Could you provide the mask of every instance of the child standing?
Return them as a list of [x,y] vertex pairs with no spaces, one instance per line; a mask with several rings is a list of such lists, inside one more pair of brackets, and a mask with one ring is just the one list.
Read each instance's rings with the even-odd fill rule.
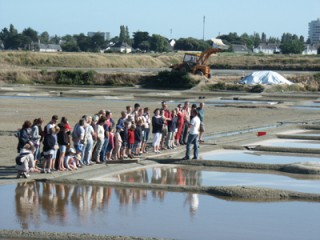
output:
[[117,160],[121,158],[120,154],[120,150],[122,145],[122,141],[123,143],[121,136],[120,137],[120,132],[122,128],[119,124],[117,127],[116,125],[116,132],[114,136],[114,146],[115,144],[114,151],[114,160]]
[[129,128],[128,130],[129,123],[130,122],[126,121],[124,122],[124,126],[121,132],[120,131],[120,135],[122,139],[122,144],[120,152],[120,159],[123,160],[126,156],[127,158],[126,151],[127,153],[128,143],[128,132]]
[[112,127],[111,126],[108,128],[109,134],[109,139],[106,152],[106,161],[108,160],[112,160],[112,155],[114,148],[114,135]]
[[141,156],[140,149],[141,151],[141,146],[143,138],[142,124],[142,120],[139,118],[137,122],[136,127],[134,131],[135,142],[134,145],[135,151],[134,149],[134,154],[138,156]]
[[136,127],[135,126],[134,124],[131,124],[131,126],[129,130],[128,131],[128,156],[131,158],[133,158],[133,152],[135,140],[135,136],[134,132]]
[[171,114],[172,116],[171,120],[168,121],[168,143],[167,148],[170,149],[175,149],[174,140],[174,136],[176,131],[177,125],[177,123],[178,119],[176,110],[172,110]]

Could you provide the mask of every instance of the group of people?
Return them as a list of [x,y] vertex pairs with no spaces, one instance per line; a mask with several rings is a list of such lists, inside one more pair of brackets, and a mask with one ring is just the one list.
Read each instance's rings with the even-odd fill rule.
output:
[[[167,104],[164,100],[160,108],[156,108],[150,117],[149,107],[141,107],[138,102],[133,107],[127,106],[125,110],[121,112],[120,118],[115,122],[111,111],[101,110],[92,116],[88,115],[83,115],[79,121],[72,128],[66,117],[62,117],[60,121],[57,115],[53,115],[50,122],[43,127],[43,120],[40,118],[35,119],[32,124],[29,120],[25,121],[21,129],[17,132],[18,142],[17,150],[19,154],[16,159],[16,164],[18,172],[17,177],[28,177],[28,173],[32,171],[37,172],[51,173],[53,171],[77,170],[80,167],[91,165],[94,163],[105,163],[111,160],[123,160],[127,158],[132,158],[148,152],[148,143],[150,130],[153,135],[152,145],[154,153],[159,154],[162,150],[173,149],[180,145],[186,145],[186,155],[183,159],[190,159],[190,153],[191,145],[194,144],[194,150],[193,159],[198,159],[198,143],[203,141],[202,136],[204,129],[204,104],[202,101],[198,107],[195,103],[190,107],[188,101],[179,105],[170,111]],[[36,163],[41,161],[44,166],[41,170]]]

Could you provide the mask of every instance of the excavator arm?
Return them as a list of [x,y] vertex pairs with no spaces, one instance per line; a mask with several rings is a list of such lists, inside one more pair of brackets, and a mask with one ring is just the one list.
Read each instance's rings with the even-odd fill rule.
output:
[[199,65],[206,65],[208,60],[211,55],[221,51],[221,49],[215,48],[211,48],[201,53],[200,57],[198,58],[197,63]]

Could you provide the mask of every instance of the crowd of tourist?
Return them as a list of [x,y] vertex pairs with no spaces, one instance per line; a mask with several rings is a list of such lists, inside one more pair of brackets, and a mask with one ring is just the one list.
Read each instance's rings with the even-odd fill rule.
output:
[[[202,135],[204,131],[204,103],[202,102],[198,105],[192,104],[191,109],[188,101],[179,105],[170,111],[167,104],[164,100],[160,107],[155,109],[151,115],[148,107],[141,107],[138,102],[132,107],[128,106],[122,112],[117,122],[113,117],[112,111],[102,110],[92,116],[84,114],[72,128],[66,117],[62,117],[59,122],[58,115],[53,115],[50,121],[44,127],[42,118],[35,118],[32,124],[29,120],[24,122],[21,129],[17,132],[18,142],[17,150],[19,154],[16,159],[16,164],[18,172],[17,177],[28,177],[28,173],[32,171],[48,173],[55,171],[75,170],[84,166],[105,163],[109,161],[139,157],[151,150],[148,146],[149,134],[153,133],[152,146],[152,151],[157,154],[164,150],[173,149],[181,145],[186,145],[186,155],[183,159],[190,159],[190,154],[191,144],[194,144],[194,150],[193,159],[198,159],[198,141],[203,142]],[[38,166],[41,161],[41,170]]]

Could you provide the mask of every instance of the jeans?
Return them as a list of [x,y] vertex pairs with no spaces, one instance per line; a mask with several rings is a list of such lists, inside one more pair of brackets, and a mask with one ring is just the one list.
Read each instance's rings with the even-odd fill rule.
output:
[[106,156],[107,148],[109,140],[108,138],[105,138],[104,141],[100,154],[100,161],[102,162],[106,161]]
[[196,159],[198,159],[198,134],[189,134],[186,148],[186,158],[189,159],[190,157],[190,149],[192,143],[194,146],[194,154],[193,158]]
[[82,160],[84,164],[88,165],[90,162],[91,153],[93,145],[93,141],[88,141],[84,146],[84,148],[82,154]]
[[189,127],[187,120],[186,122],[185,120],[184,125],[182,131],[182,133],[180,139],[180,144],[187,144],[188,133]]
[[104,142],[98,139],[96,143],[94,152],[92,158],[93,161],[98,161],[99,163],[99,156]]

